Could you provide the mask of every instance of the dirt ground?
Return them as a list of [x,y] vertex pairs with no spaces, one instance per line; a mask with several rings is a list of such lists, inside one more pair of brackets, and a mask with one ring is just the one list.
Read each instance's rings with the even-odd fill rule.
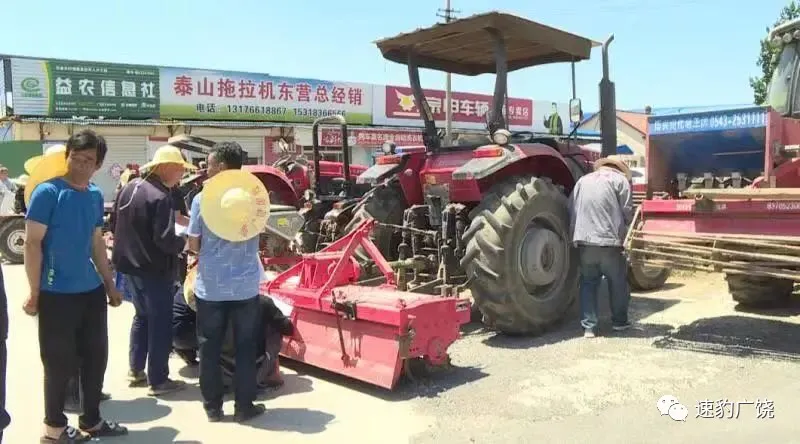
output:
[[[800,384],[796,377],[800,355],[798,320],[800,300],[790,309],[759,314],[736,311],[720,275],[683,275],[673,277],[661,291],[635,295],[630,309],[637,328],[622,334],[609,333],[607,302],[601,301],[604,326],[601,337],[591,340],[581,338],[576,307],[562,326],[538,338],[508,338],[484,330],[478,325],[466,326],[464,337],[450,348],[454,369],[425,382],[405,382],[392,393],[305,366],[286,363],[287,386],[263,397],[269,412],[250,425],[205,422],[195,373],[175,358],[172,363],[173,376],[187,380],[192,386],[188,391],[163,400],[148,399],[143,390],[126,387],[128,331],[133,310],[128,303],[110,313],[111,352],[105,387],[115,398],[103,404],[103,414],[132,428],[131,436],[105,441],[123,443],[335,443],[520,443],[541,442],[564,443],[761,442],[800,443],[794,416]],[[4,266],[11,319],[9,346],[8,407],[13,419],[4,441],[13,444],[35,442],[40,433],[42,409],[41,366],[38,355],[35,319],[25,316],[20,309],[27,290],[21,266]],[[727,401],[740,407],[738,418],[710,418],[696,417],[703,402]],[[670,394],[686,407],[686,421],[676,421],[658,411],[657,400]],[[225,409],[232,411],[230,400]]]

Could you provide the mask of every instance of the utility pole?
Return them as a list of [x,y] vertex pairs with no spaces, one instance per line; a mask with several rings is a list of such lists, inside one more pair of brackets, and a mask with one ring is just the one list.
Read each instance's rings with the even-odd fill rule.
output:
[[[447,72],[446,75],[446,79],[445,92],[446,90],[445,105],[446,120],[445,131],[446,135],[444,143],[448,145],[452,143],[452,109],[451,102],[452,98],[451,85],[451,73]],[[451,0],[445,0],[445,8],[438,10],[437,16],[445,19],[445,23],[449,23],[454,18],[454,14],[460,12],[455,10],[451,9]]]

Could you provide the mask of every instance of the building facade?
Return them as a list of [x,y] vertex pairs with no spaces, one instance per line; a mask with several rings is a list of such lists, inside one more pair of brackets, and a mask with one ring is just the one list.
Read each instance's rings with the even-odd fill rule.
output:
[[[400,145],[422,145],[422,121],[409,87],[274,76],[264,74],[171,67],[0,56],[0,163],[8,164],[12,175],[22,174],[22,164],[27,157],[40,154],[48,146],[66,141],[71,134],[82,128],[90,128],[107,138],[109,155],[94,180],[104,191],[106,199],[111,200],[120,174],[127,163],[145,163],[170,136],[187,133],[217,140],[227,140],[239,142],[247,153],[249,163],[272,163],[282,154],[282,140],[294,153],[310,155],[312,148],[311,122],[322,116],[343,115],[348,123],[348,144],[354,164],[371,165],[380,146],[389,139]],[[566,134],[569,130],[568,104],[510,97],[505,110],[511,130]],[[485,117],[491,102],[491,95],[453,92],[453,127],[456,132],[485,131]],[[321,157],[327,160],[342,161],[342,134],[336,126],[324,126],[319,133]],[[424,90],[439,126],[444,126],[444,91]],[[188,158],[198,161],[200,154],[185,153]]]

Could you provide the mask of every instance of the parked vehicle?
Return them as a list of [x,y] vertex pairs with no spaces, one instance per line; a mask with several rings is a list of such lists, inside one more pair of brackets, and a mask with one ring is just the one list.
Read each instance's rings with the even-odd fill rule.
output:
[[769,86],[767,105],[678,115],[650,116],[647,152],[647,198],[641,206],[641,221],[631,233],[627,241],[633,261],[660,266],[683,267],[724,273],[733,299],[743,305],[758,306],[782,304],[788,301],[793,290],[793,283],[800,280],[800,233],[797,228],[800,217],[800,163],[797,158],[800,136],[798,121],[800,86],[798,71],[800,40],[800,20],[795,20],[774,28],[769,35],[773,44],[781,48],[779,62]]

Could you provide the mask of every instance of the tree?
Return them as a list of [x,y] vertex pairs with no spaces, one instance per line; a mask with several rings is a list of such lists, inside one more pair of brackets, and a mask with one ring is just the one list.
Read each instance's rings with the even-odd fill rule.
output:
[[[769,82],[778,63],[778,59],[780,52],[780,48],[772,45],[767,36],[760,43],[761,47],[757,65],[762,70],[762,77],[750,77],[749,81],[754,93],[754,102],[758,105],[763,105],[766,101]],[[788,5],[783,8],[777,21],[774,23],[773,28],[796,18],[800,18],[800,4],[793,0]],[[768,35],[771,28],[767,28],[766,33]]]

